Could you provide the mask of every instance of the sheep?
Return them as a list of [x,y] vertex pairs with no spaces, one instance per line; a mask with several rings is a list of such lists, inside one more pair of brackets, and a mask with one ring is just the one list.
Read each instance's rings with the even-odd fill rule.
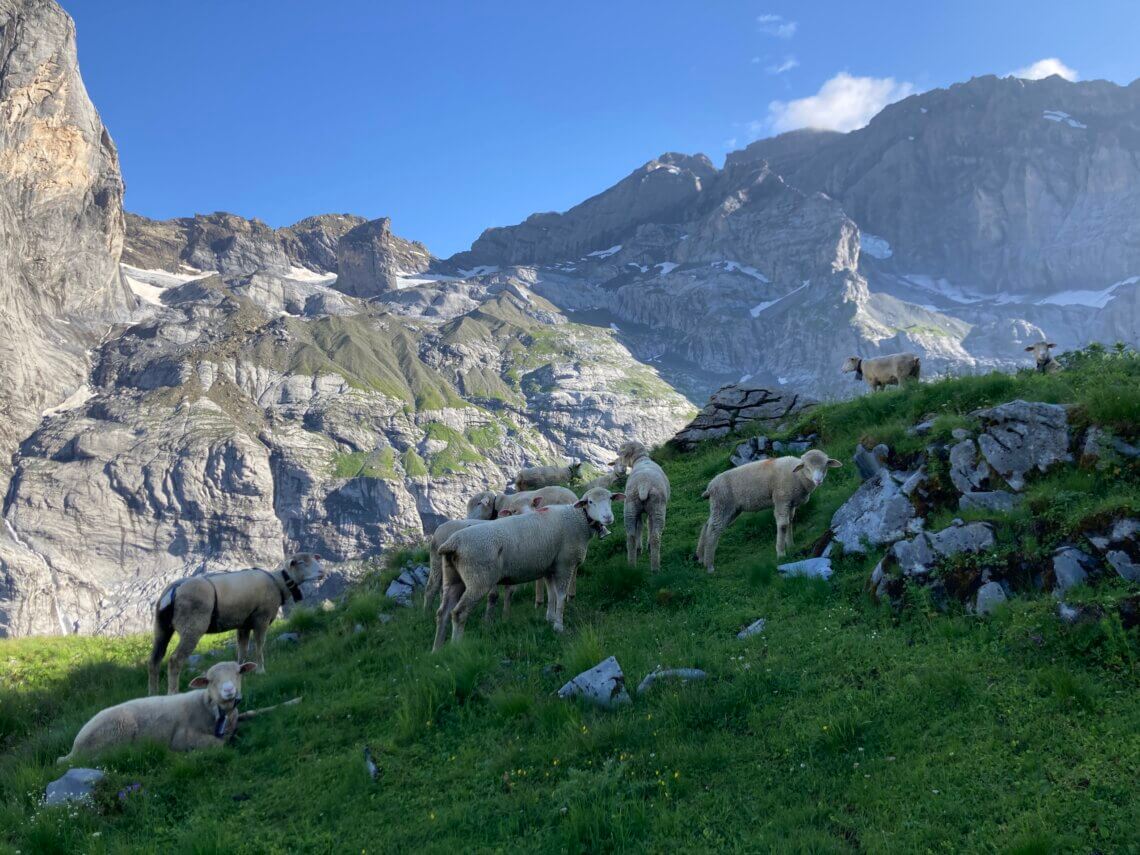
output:
[[614,519],[611,502],[625,499],[623,495],[595,487],[572,506],[561,505],[546,508],[541,511],[489,522],[457,531],[439,549],[443,564],[443,598],[436,616],[436,630],[433,652],[443,645],[447,622],[451,621],[453,643],[462,638],[467,617],[475,603],[498,585],[546,580],[548,598],[546,617],[556,632],[562,632],[565,601],[572,576],[585,557],[591,536],[605,536]]
[[662,468],[649,457],[649,452],[642,443],[630,440],[620,447],[618,457],[610,466],[629,471],[625,488],[624,518],[626,531],[627,559],[631,567],[636,565],[641,547],[643,527],[647,523],[651,572],[656,573],[660,571],[660,550],[670,492],[670,483]]
[[221,746],[231,738],[236,729],[241,692],[242,676],[258,668],[255,662],[217,662],[204,674],[190,681],[191,692],[163,696],[136,698],[98,712],[78,731],[69,754],[57,758],[57,763],[70,763],[77,755],[95,753],[109,747],[146,740],[160,743],[175,751]]
[[154,641],[149,663],[149,694],[157,694],[160,667],[173,634],[178,632],[179,642],[168,663],[168,694],[178,693],[182,667],[202,636],[237,629],[237,657],[246,662],[251,632],[256,646],[256,662],[259,673],[265,673],[264,650],[267,629],[290,596],[298,603],[303,597],[300,585],[324,577],[319,554],[297,553],[284,561],[272,572],[257,568],[232,572],[194,576],[174,582],[166,588],[155,605]]
[[567,485],[578,478],[581,462],[574,462],[564,466],[544,466],[525,468],[518,473],[514,482],[517,490],[522,491],[535,490],[546,486]]
[[585,492],[596,487],[600,487],[608,489],[612,489],[622,476],[619,472],[611,471],[596,477],[582,486],[582,491]]
[[524,512],[526,506],[532,509],[548,506],[567,504],[573,504],[578,501],[578,495],[568,488],[560,486],[549,486],[511,494],[500,494],[495,501],[496,519]]
[[919,380],[921,365],[920,357],[912,353],[899,353],[890,355],[864,359],[857,356],[847,358],[842,368],[842,373],[855,372],[855,380],[866,380],[874,392],[888,385],[901,385],[908,380]]
[[1062,365],[1051,355],[1050,350],[1056,347],[1055,343],[1045,342],[1039,342],[1026,347],[1024,351],[1033,353],[1035,357],[1036,371],[1040,373],[1053,374],[1063,370]]
[[496,512],[496,502],[505,494],[499,494],[493,491],[483,491],[471,497],[467,503],[467,519],[489,520],[495,518]]
[[789,456],[750,463],[721,473],[712,479],[702,496],[710,501],[709,517],[702,529],[697,548],[697,560],[704,565],[708,573],[713,573],[716,548],[723,530],[743,512],[773,507],[777,526],[776,556],[783,557],[793,542],[792,522],[796,508],[807,502],[813,490],[823,483],[827,469],[841,467],[841,463],[819,450],[809,450],[800,458]]

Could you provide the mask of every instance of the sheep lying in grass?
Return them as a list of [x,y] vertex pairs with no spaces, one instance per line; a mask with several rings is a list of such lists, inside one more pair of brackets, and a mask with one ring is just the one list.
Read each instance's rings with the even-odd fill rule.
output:
[[100,711],[81,728],[75,739],[70,753],[57,759],[58,763],[67,763],[80,754],[92,754],[109,747],[145,740],[157,742],[177,751],[220,746],[231,738],[236,728],[243,675],[258,667],[253,661],[240,664],[231,661],[218,663],[190,683],[191,690],[185,693],[134,699]]
[[436,619],[436,632],[433,650],[438,650],[443,644],[449,617],[452,625],[452,641],[462,638],[466,620],[474,604],[497,585],[546,580],[548,599],[546,617],[557,633],[562,631],[564,608],[570,580],[585,557],[590,537],[605,535],[613,521],[611,502],[624,499],[624,495],[597,488],[586,493],[573,507],[563,505],[466,528],[453,534],[439,549],[443,564],[443,597]]
[[535,490],[546,486],[567,485],[577,479],[582,462],[574,462],[564,466],[541,466],[522,469],[515,478],[515,485],[518,491]]
[[624,517],[627,545],[627,560],[630,565],[636,565],[641,547],[643,526],[648,527],[648,536],[651,572],[657,573],[660,569],[660,550],[670,492],[670,483],[662,468],[649,457],[649,452],[641,442],[628,441],[619,448],[619,456],[611,465],[628,471],[625,492]]
[[302,599],[301,584],[323,577],[319,554],[298,553],[285,560],[272,572],[256,568],[232,572],[194,576],[175,582],[166,588],[155,606],[154,641],[149,663],[149,694],[157,694],[161,663],[174,632],[179,634],[179,642],[168,663],[168,694],[178,693],[182,667],[202,636],[237,629],[237,658],[246,662],[251,633],[254,638],[258,671],[264,674],[264,648],[267,629],[289,597],[298,602]]
[[873,391],[878,391],[888,385],[900,385],[909,380],[919,380],[922,360],[914,353],[899,353],[890,355],[864,359],[856,356],[848,357],[842,368],[843,373],[854,372],[856,380],[865,380],[871,387]]
[[1043,342],[1038,342],[1025,348],[1025,352],[1030,352],[1034,354],[1036,371],[1040,373],[1054,374],[1063,370],[1062,365],[1054,358],[1049,351],[1057,346],[1053,343]]
[[713,573],[716,549],[722,533],[742,512],[773,508],[777,525],[776,555],[782,558],[793,541],[792,522],[796,508],[807,502],[815,488],[824,482],[827,469],[840,467],[842,463],[817,450],[809,450],[800,458],[789,456],[750,463],[722,473],[713,478],[701,496],[710,500],[710,516],[702,528],[697,549],[697,560],[704,565],[708,573]]

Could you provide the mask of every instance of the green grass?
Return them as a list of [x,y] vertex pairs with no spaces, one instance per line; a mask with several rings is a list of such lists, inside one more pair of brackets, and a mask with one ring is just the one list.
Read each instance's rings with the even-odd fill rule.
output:
[[447,443],[446,447],[430,455],[426,465],[430,474],[437,477],[453,473],[463,472],[469,464],[482,462],[483,457],[464,434],[440,422],[430,422],[424,430],[428,439]]
[[[247,709],[303,695],[303,703],[245,723],[232,747],[181,757],[148,746],[114,753],[100,762],[110,778],[93,810],[43,809],[36,802],[80,724],[100,707],[145,692],[145,639],[34,639],[0,642],[0,845],[26,852],[267,852],[526,851],[945,852],[1138,852],[1136,771],[1140,766],[1140,687],[1137,636],[1109,619],[1070,628],[1057,620],[1052,596],[1027,592],[989,620],[936,611],[921,590],[900,611],[870,601],[864,589],[874,557],[843,556],[831,583],[780,577],[775,571],[771,512],[743,516],[724,535],[712,578],[689,559],[708,506],[698,495],[736,440],[659,454],[674,487],[659,577],[625,564],[623,527],[591,546],[563,637],[556,637],[530,605],[529,588],[516,594],[512,619],[487,626],[475,615],[463,643],[430,656],[431,618],[419,608],[400,610],[382,597],[383,586],[404,556],[333,612],[300,612],[289,623],[303,635],[300,645],[271,647],[267,675],[246,679]],[[793,429],[816,428],[829,452],[847,462],[857,440],[887,437],[915,450],[925,443],[905,436],[905,426],[927,415],[939,416],[938,433],[966,423],[970,409],[1018,397],[1075,403],[1078,421],[1104,412],[1128,413],[1128,400],[1101,407],[1101,395],[1125,367],[1101,361],[1063,375],[968,378],[892,391],[816,410]],[[1063,468],[1032,481],[1022,511],[997,521],[1001,541],[1039,554],[1077,522],[1136,507],[1137,471]],[[612,713],[555,698],[564,680],[612,653],[633,686],[657,665],[701,667],[711,675],[703,684],[665,685]],[[811,544],[858,482],[850,463],[833,472],[797,517],[797,542]],[[1130,593],[1118,584],[1074,592],[1074,599],[1109,606]],[[382,771],[376,784],[368,780],[360,752],[369,744]],[[740,642],[734,633],[759,616],[769,621],[763,634]],[[135,781],[143,791],[120,801],[117,792]]]
[[332,466],[334,478],[349,478],[362,477],[395,480],[399,477],[395,468],[395,451],[389,446],[370,452],[339,453],[334,456]]

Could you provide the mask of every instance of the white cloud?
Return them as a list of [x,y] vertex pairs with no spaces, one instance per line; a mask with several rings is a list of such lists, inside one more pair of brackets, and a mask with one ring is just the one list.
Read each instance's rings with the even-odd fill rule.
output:
[[788,21],[780,15],[770,14],[765,14],[757,17],[757,21],[761,33],[783,39],[790,39],[795,35],[798,25],[796,21]]
[[1010,76],[1031,80],[1043,79],[1053,75],[1058,75],[1066,80],[1075,82],[1081,78],[1076,70],[1065,65],[1059,58],[1051,57],[1039,60],[1028,66],[1010,72]]
[[799,66],[798,60],[793,56],[787,56],[782,62],[767,67],[766,71],[770,74],[774,74],[779,75],[791,70]]
[[884,107],[913,93],[915,87],[909,82],[899,82],[890,78],[855,77],[845,72],[840,72],[823,84],[817,94],[788,102],[771,101],[768,108],[768,124],[770,129],[777,133],[806,127],[842,131],[849,131],[863,127]]

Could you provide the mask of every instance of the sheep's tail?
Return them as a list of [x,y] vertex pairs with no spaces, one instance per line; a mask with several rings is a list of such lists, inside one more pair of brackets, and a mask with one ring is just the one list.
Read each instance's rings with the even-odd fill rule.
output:
[[650,484],[646,483],[643,483],[638,486],[637,496],[643,502],[648,499],[650,492]]
[[706,500],[710,498],[710,488],[706,488],[701,495],[701,498]]

